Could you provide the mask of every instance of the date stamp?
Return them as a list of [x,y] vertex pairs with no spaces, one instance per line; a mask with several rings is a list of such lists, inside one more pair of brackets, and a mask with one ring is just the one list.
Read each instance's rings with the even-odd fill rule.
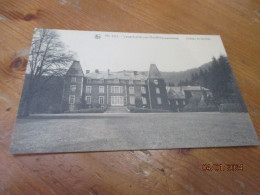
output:
[[213,163],[205,163],[207,164],[202,164],[202,170],[205,171],[243,171],[244,166],[243,163],[239,164],[229,164]]

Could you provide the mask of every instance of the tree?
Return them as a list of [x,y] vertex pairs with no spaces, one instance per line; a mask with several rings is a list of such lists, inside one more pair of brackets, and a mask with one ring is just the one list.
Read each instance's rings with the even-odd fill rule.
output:
[[142,104],[142,99],[140,97],[136,97],[135,99],[135,103],[136,107],[142,107],[143,103]]
[[210,71],[209,89],[210,88],[212,92],[212,93],[218,104],[223,103],[232,102],[233,87],[232,84],[232,72],[227,57],[221,56],[218,59],[214,58],[213,59],[212,67]]
[[33,99],[37,94],[38,92],[42,90],[49,80],[56,76],[60,76],[64,75],[69,64],[73,59],[73,55],[65,50],[64,44],[60,41],[59,36],[55,30],[36,29],[34,35],[33,39],[26,72],[27,76],[25,81],[26,85],[23,90],[21,102],[20,106],[19,111],[20,116],[24,117],[29,116],[31,103]]

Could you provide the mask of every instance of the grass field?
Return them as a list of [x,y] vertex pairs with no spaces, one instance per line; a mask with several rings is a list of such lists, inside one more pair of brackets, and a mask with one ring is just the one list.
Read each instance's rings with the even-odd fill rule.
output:
[[58,114],[54,115],[50,114],[33,115],[25,119],[17,119],[11,147],[11,153],[30,153],[53,152],[95,151],[124,150],[170,148],[185,148],[235,146],[246,145],[257,145],[258,141],[248,113],[148,113],[144,114],[128,113],[100,113],[98,114]]

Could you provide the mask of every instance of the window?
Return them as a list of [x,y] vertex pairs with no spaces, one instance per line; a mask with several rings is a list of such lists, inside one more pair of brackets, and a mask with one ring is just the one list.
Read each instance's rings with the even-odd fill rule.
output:
[[103,83],[104,83],[104,79],[100,79],[100,82]]
[[71,82],[75,83],[76,81],[76,77],[71,77]]
[[121,86],[111,86],[111,93],[123,93],[123,87]]
[[87,83],[91,83],[91,79],[89,77],[87,80]]
[[158,88],[156,88],[156,94],[160,94],[160,89]]
[[184,106],[186,104],[184,99],[183,104]]
[[146,94],[146,89],[143,85],[141,88],[141,92],[142,94]]
[[154,82],[157,86],[158,84],[158,80],[154,80]]
[[157,97],[157,102],[158,104],[162,104],[161,98],[159,97]]
[[92,90],[92,86],[86,86],[86,93],[91,93]]
[[111,105],[114,106],[123,106],[124,104],[124,97],[122,96],[111,96]]
[[119,79],[114,79],[114,83],[119,83]]
[[129,94],[134,94],[135,92],[134,91],[134,87],[129,87]]
[[141,84],[145,84],[145,80],[143,78],[141,81]]
[[85,98],[86,104],[91,104],[91,96],[86,96]]
[[129,84],[134,84],[132,79],[130,79],[129,82]]
[[147,101],[145,97],[142,97],[142,102],[143,104],[147,104]]
[[99,96],[99,104],[104,104],[104,96]]
[[179,103],[176,99],[176,105],[179,105]]
[[76,85],[70,85],[70,90],[71,92],[75,92],[76,90]]
[[104,86],[99,86],[99,93],[104,93]]
[[75,95],[69,95],[69,104],[75,104]]
[[135,103],[135,96],[130,96],[130,104],[134,105]]

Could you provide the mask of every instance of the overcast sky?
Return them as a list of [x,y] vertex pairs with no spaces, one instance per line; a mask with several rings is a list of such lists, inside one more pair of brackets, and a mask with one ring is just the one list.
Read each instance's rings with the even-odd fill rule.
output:
[[112,71],[129,70],[148,71],[150,64],[156,64],[160,71],[181,71],[200,66],[210,61],[213,56],[218,57],[221,55],[226,55],[226,53],[220,37],[213,35],[181,35],[159,34],[127,33],[106,32],[84,31],[70,31],[60,30],[56,32],[60,34],[62,40],[68,49],[76,53],[76,59],[79,60],[84,71],[89,70],[94,71],[95,69],[104,70],[110,69]]

